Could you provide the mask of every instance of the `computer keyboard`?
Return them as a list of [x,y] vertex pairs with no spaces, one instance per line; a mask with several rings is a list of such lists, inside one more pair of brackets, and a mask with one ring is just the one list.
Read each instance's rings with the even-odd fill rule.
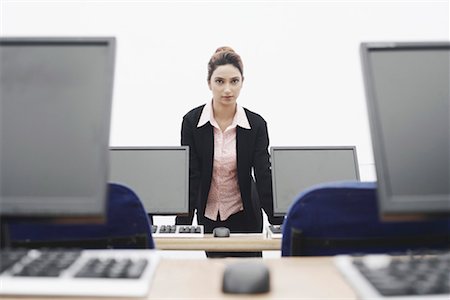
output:
[[282,237],[282,225],[270,225],[267,227],[268,237],[270,238],[277,239],[281,239]]
[[91,296],[114,297],[142,297],[148,293],[152,278],[159,261],[159,254],[153,250],[49,250],[31,250],[20,249],[16,250],[0,250],[0,295],[64,296]]
[[338,268],[349,282],[362,299],[424,299],[450,299],[450,252],[446,252],[431,255],[409,256],[375,255],[367,255],[359,257],[340,255],[335,257],[335,262]]
[[186,238],[200,238],[204,236],[204,229],[203,225],[199,225],[195,226],[191,225],[152,225],[152,236],[155,238],[167,237]]

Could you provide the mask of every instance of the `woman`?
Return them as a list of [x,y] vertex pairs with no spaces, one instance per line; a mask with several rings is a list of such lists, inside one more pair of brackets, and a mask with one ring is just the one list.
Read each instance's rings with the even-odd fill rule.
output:
[[[181,134],[181,144],[190,146],[190,215],[186,217],[177,217],[176,224],[191,224],[194,209],[197,209],[197,216],[198,224],[204,225],[205,233],[211,233],[215,227],[228,227],[232,233],[253,233],[262,232],[262,219],[261,206],[268,215],[270,224],[281,224],[282,218],[273,218],[272,190],[270,166],[268,149],[269,141],[266,122],[261,116],[240,106],[237,102],[244,79],[242,59],[232,48],[222,47],[217,49],[208,64],[208,75],[207,80],[209,88],[212,92],[212,101],[191,110],[183,118]],[[253,188],[252,169],[255,175],[257,191]]]

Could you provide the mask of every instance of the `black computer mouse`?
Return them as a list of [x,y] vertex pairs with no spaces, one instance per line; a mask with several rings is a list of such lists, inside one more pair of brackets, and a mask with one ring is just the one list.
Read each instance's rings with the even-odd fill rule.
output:
[[216,237],[228,237],[230,236],[230,232],[229,228],[225,227],[215,227],[213,231],[213,236]]
[[264,264],[260,263],[242,262],[244,263],[237,263],[229,265],[226,268],[223,275],[222,291],[225,293],[238,294],[256,294],[269,292],[270,288],[270,274],[268,268]]

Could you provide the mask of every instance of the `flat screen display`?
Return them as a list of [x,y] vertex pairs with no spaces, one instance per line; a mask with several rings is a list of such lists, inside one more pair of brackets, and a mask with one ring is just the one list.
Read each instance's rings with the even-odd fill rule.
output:
[[133,190],[140,199],[148,213],[154,215],[183,215],[188,213],[189,203],[189,150],[188,146],[178,146],[176,147],[112,147],[110,150],[110,166],[109,181],[127,186]]
[[318,184],[337,181],[346,181],[359,180],[359,171],[355,147],[271,147],[271,158],[272,174],[274,214],[278,216],[284,216],[295,198],[298,194],[306,189]]
[[106,206],[105,198],[107,178],[109,133],[114,71],[115,38],[0,38],[0,214],[4,216],[21,217],[95,216],[104,214]]
[[361,53],[367,100],[378,182],[378,194],[381,214],[408,214],[412,213],[437,214],[450,212],[450,119],[449,98],[450,42],[439,43],[423,42],[421,43],[362,43]]

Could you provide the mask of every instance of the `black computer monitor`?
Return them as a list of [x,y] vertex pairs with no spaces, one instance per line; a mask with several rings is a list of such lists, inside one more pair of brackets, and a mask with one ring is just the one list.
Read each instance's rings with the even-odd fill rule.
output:
[[109,181],[125,185],[131,188],[138,196],[142,202],[147,212],[152,215],[186,215],[189,211],[189,146],[174,146],[172,147],[110,147],[110,166]]
[[284,216],[297,195],[306,189],[318,184],[328,182],[353,180],[358,181],[360,177],[357,158],[356,147],[352,146],[342,146],[338,147],[270,147],[272,174],[274,216]]
[[108,150],[115,50],[115,38],[91,38],[0,38],[0,214],[2,220],[10,218],[59,218],[102,219],[106,210],[105,196],[108,171]]
[[371,131],[378,184],[379,209],[382,217],[399,216],[431,216],[450,213],[450,123],[449,96],[450,42],[436,42],[400,43],[387,42],[385,43],[362,43],[360,47]]

